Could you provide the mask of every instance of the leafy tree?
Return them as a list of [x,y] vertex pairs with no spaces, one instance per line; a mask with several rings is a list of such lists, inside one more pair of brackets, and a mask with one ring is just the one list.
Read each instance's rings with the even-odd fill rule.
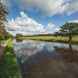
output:
[[70,36],[69,37],[69,42],[68,40],[69,44],[70,47],[71,49],[72,37],[74,34],[78,34],[78,23],[65,23],[61,28],[60,30],[62,34]]
[[4,23],[6,20],[6,15],[8,14],[7,11],[6,7],[5,6],[1,1],[1,0],[0,1],[0,33],[2,36],[2,38],[5,37],[6,33],[7,35],[5,28],[5,24]]

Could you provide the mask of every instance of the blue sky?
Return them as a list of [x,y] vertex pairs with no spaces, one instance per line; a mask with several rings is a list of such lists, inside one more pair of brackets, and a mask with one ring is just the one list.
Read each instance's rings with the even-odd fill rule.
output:
[[[9,12],[8,17],[9,22],[12,22],[12,18],[13,19],[13,23],[18,17],[23,18],[20,16],[22,16],[26,14],[26,17],[27,15],[29,19],[30,18],[35,21],[39,24],[43,25],[45,29],[45,26],[47,30],[48,29],[52,28],[51,30],[49,31],[53,30],[53,28],[58,28],[58,27],[62,25],[66,22],[71,21],[77,21],[78,19],[78,7],[77,3],[78,5],[78,0],[8,0],[9,5],[8,8]],[[52,25],[52,27],[50,26],[47,25]],[[22,12],[22,15],[21,14]],[[51,28],[48,28],[49,27]]]

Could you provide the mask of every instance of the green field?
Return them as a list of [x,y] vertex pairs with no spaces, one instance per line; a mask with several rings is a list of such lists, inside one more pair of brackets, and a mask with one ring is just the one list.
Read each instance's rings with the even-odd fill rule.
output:
[[[46,35],[48,36],[24,36],[20,37],[22,36],[16,38],[19,40],[36,40],[43,41],[56,42],[63,42],[68,43],[69,37],[67,36],[52,36],[48,35],[50,36]],[[77,36],[73,36],[72,39],[72,43],[78,43],[78,36],[76,35]]]

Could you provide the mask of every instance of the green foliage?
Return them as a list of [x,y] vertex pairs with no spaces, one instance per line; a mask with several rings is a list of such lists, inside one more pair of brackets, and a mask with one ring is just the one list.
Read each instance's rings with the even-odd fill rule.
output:
[[0,78],[21,78],[19,67],[17,63],[17,61],[15,55],[13,51],[12,40],[10,39],[6,41],[7,46],[5,48],[4,52],[4,56],[2,62],[0,62]]
[[65,23],[61,28],[61,30],[59,30],[63,33],[70,34],[78,34],[78,23]]
[[69,36],[69,41],[68,39],[69,45],[69,46],[72,50],[71,42],[72,44],[72,35],[78,34],[78,23],[68,23],[64,24],[61,28],[61,30],[60,30],[62,34],[65,34]]
[[16,34],[16,38],[22,37],[24,36],[20,34]]
[[7,34],[5,37],[5,39],[13,38],[12,34],[8,33]]
[[0,41],[5,39],[4,38],[4,37],[0,35]]
[[4,38],[7,34],[5,28],[5,24],[4,23],[6,20],[7,10],[5,6],[5,4],[4,6],[1,2],[1,0],[0,1],[0,35],[1,33]]

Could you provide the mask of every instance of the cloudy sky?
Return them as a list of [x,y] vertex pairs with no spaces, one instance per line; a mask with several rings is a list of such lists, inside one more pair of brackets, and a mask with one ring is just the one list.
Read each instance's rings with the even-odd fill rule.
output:
[[7,30],[14,34],[20,33],[25,34],[39,34],[48,33],[52,33],[59,30],[59,27],[63,25],[65,22],[70,21],[78,22],[78,0],[7,0],[8,2],[8,7],[9,13],[7,19],[8,19]]

